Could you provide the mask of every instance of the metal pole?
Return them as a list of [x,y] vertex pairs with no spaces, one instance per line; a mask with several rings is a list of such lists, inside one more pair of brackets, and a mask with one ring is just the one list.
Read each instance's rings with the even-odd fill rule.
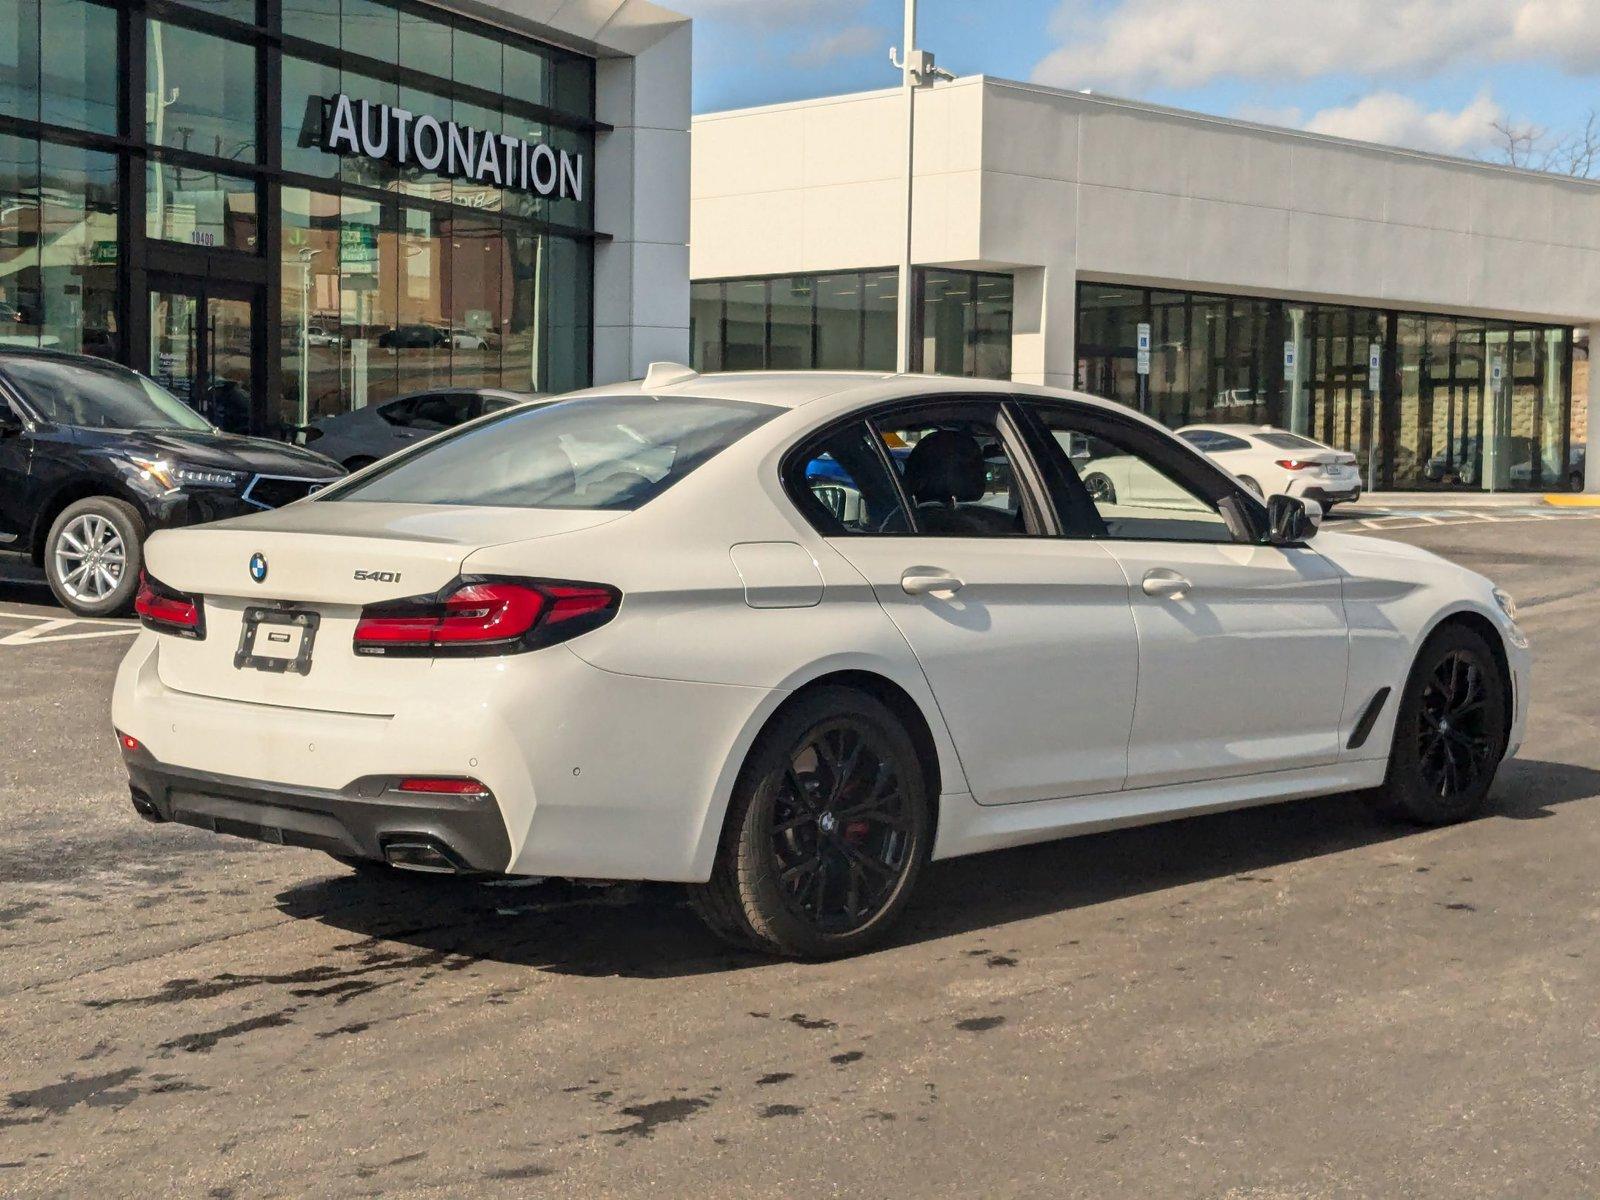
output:
[[904,238],[898,285],[897,371],[902,374],[911,371],[912,329],[912,250],[914,197],[915,109],[918,83],[913,64],[913,53],[916,43],[917,0],[905,0],[905,8],[903,85],[906,119],[905,204]]

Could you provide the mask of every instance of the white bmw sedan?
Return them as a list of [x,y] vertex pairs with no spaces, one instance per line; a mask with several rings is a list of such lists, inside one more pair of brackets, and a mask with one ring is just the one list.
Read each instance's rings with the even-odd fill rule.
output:
[[1357,456],[1274,426],[1224,425],[1184,426],[1176,434],[1220,463],[1258,496],[1285,495],[1317,502],[1325,512],[1337,504],[1359,501],[1363,490]]
[[[1061,391],[971,380],[816,373],[699,376],[681,367],[546,406],[505,411],[449,431],[280,511],[153,536],[137,607],[145,626],[117,677],[113,712],[137,810],[150,819],[322,850],[358,869],[680,882],[717,933],[772,953],[820,958],[862,949],[892,926],[930,859],[1314,794],[1373,789],[1396,815],[1427,823],[1461,820],[1480,809],[1501,759],[1521,743],[1530,658],[1511,600],[1484,578],[1420,550],[1368,537],[1321,534],[1298,500],[1262,501],[1172,433],[1120,406]],[[1171,485],[1153,500],[1096,498],[1082,481],[1084,461],[1127,455]]]

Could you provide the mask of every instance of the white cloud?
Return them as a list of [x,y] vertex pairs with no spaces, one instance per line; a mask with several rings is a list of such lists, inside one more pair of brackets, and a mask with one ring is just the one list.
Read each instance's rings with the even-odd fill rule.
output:
[[1371,94],[1350,105],[1322,110],[1299,124],[1311,132],[1424,150],[1472,156],[1489,150],[1497,140],[1492,123],[1504,119],[1504,111],[1487,93],[1479,96],[1458,111],[1429,110],[1407,96],[1388,91]]
[[1306,79],[1341,72],[1375,77],[1398,73],[1427,74],[1459,62],[1550,60],[1573,73],[1600,70],[1600,0],[1120,0],[1061,0],[1052,25],[1062,44],[1035,67],[1035,80],[1070,87],[1197,87],[1219,78]]
[[886,56],[889,40],[883,32],[870,26],[857,24],[847,26],[832,33],[816,35],[791,55],[791,63],[802,68],[817,68],[840,58],[857,57],[870,53],[883,52]]

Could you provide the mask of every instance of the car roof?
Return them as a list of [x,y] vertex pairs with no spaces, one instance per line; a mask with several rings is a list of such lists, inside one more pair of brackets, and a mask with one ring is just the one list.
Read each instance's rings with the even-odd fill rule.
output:
[[650,394],[744,401],[794,409],[827,399],[833,402],[828,407],[844,406],[854,401],[866,404],[917,396],[1028,396],[1046,400],[1073,401],[1152,424],[1156,423],[1123,404],[1082,393],[1008,381],[948,376],[871,372],[829,371],[693,373],[684,368],[668,382],[647,389],[643,380],[607,385],[567,394],[563,398]]
[[1271,432],[1291,432],[1274,426],[1258,424],[1232,423],[1201,423],[1188,425],[1180,428],[1176,432],[1210,431],[1229,434],[1246,436]]

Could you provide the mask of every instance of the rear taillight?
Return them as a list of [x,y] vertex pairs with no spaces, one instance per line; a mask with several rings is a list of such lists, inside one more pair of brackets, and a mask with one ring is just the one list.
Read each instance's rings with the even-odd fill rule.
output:
[[139,587],[135,599],[135,610],[145,627],[162,632],[201,640],[205,634],[203,602],[201,598],[176,592],[141,572]]
[[515,653],[559,642],[596,628],[614,615],[622,595],[615,589],[604,585],[535,580],[462,579],[435,594],[364,608],[354,634],[354,651],[368,655],[426,655]]
[[486,797],[490,794],[488,788],[478,780],[466,777],[410,777],[399,780],[397,790],[406,793],[466,797]]
[[1321,464],[1306,460],[1288,459],[1276,461],[1276,465],[1287,470],[1296,471],[1317,467]]

